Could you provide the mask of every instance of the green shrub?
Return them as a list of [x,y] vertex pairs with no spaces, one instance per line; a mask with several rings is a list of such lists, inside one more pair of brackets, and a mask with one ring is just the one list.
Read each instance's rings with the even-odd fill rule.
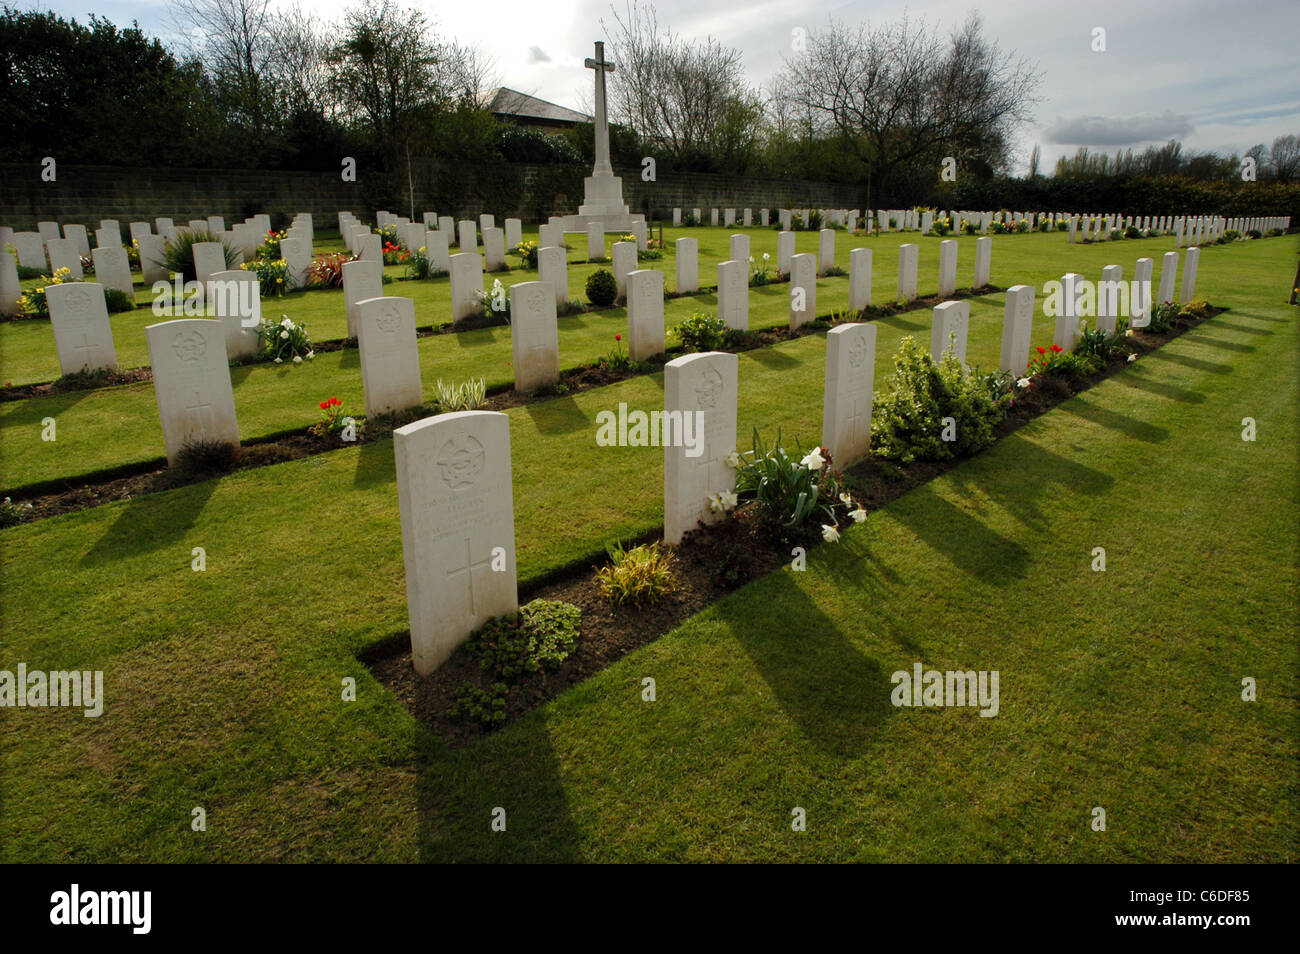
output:
[[672,567],[674,558],[671,551],[661,550],[658,542],[637,546],[627,551],[620,542],[606,548],[611,563],[596,571],[603,595],[617,606],[629,603],[637,605],[656,603],[676,588],[677,582]]
[[104,292],[108,313],[121,313],[135,310],[136,304],[134,297],[116,288],[105,288]]
[[0,503],[0,528],[13,526],[32,516],[33,506],[29,501],[25,504],[14,504],[10,497],[5,496]]
[[674,327],[673,331],[685,349],[692,352],[716,351],[726,342],[728,329],[724,321],[718,317],[704,312],[695,312]]
[[799,527],[814,520],[822,524],[823,536],[829,540],[838,538],[838,511],[845,510],[856,522],[866,518],[861,507],[854,510],[851,498],[842,493],[839,475],[832,471],[829,453],[821,446],[806,454],[800,449],[792,456],[782,447],[780,430],[772,447],[766,447],[754,429],[752,450],[737,456],[735,492],[731,495],[718,495],[710,501],[710,508],[723,513],[735,506],[739,500],[754,501],[762,518],[769,522],[786,527]]
[[1006,395],[994,393],[978,374],[970,372],[948,351],[939,363],[911,336],[906,336],[894,360],[895,368],[891,389],[876,397],[872,425],[873,448],[879,456],[905,463],[917,460],[940,460],[973,455],[994,441],[994,429],[1005,417],[1009,401]]
[[573,652],[579,638],[581,613],[577,606],[564,602],[536,599],[522,607],[518,614],[496,617],[472,634],[466,643],[467,651],[480,657],[481,668],[495,679],[489,692],[472,685],[463,685],[455,692],[450,714],[453,718],[470,718],[488,725],[504,723],[506,715],[506,697],[511,683],[517,683],[528,673],[555,669]]
[[1065,351],[1061,346],[1053,344],[1049,349],[1042,346],[1037,347],[1038,357],[1031,362],[1030,369],[1031,374],[1069,378],[1078,378],[1090,375],[1101,369],[1103,360],[1094,353],[1083,351]]
[[1077,342],[1074,350],[1075,354],[1096,356],[1102,365],[1116,353],[1128,350],[1124,347],[1127,319],[1121,318],[1117,320],[1116,332],[1110,334],[1099,328],[1084,329]]
[[600,307],[607,307],[613,304],[617,296],[617,285],[615,277],[609,269],[598,269],[589,275],[586,284],[586,296],[593,306]]
[[1132,239],[1140,237],[1142,231],[1136,226],[1130,225],[1125,228],[1123,233],[1125,238]]

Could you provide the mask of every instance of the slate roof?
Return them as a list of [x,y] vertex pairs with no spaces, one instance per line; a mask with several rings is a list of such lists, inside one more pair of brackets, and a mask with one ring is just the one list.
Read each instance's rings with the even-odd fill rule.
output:
[[495,114],[559,124],[589,123],[595,121],[593,117],[512,89],[500,87],[494,95],[488,109]]

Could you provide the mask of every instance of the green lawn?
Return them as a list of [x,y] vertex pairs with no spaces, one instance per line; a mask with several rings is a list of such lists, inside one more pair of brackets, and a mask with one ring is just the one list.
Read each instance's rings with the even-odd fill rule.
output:
[[[355,658],[357,651],[406,628],[405,599],[391,442],[384,441],[4,530],[0,542],[0,667],[104,669],[109,702],[98,721],[64,710],[0,710],[0,858],[7,860],[939,860],[1162,861],[1293,860],[1296,854],[1297,441],[1300,431],[1294,370],[1300,349],[1294,311],[1281,304],[1295,262],[1289,241],[1205,249],[1197,291],[1232,310],[1130,367],[813,553],[807,573],[767,576],[493,737],[456,753],[427,736]],[[595,448],[594,413],[623,401],[650,408],[663,399],[658,375],[510,411],[521,580],[599,555],[606,540],[651,530],[662,520],[661,451]],[[814,442],[820,434],[823,345],[815,336],[741,356],[740,425]],[[892,708],[888,674],[920,660],[928,667],[1000,670],[1001,714]],[[995,240],[993,281],[1004,286],[1123,262],[1165,247],[1156,240],[1071,249],[1052,235]],[[971,360],[996,362],[1002,296],[972,309]],[[902,333],[929,331],[921,311],[882,322],[877,367],[881,382]],[[922,270],[933,282],[938,242],[923,241]],[[1259,702],[1239,701],[1242,675],[1259,682]],[[509,832],[489,832],[492,807],[507,808]],[[894,257],[877,253],[876,289],[894,270]],[[193,806],[208,810],[207,834],[188,830]],[[357,678],[358,702],[339,702],[340,680]],[[1092,807],[1107,808],[1109,831],[1089,831]],[[808,832],[790,832],[792,807],[808,809]],[[659,702],[640,702],[642,677],[657,679]],[[1093,546],[1107,547],[1107,573],[1090,572]],[[1242,417],[1258,420],[1259,441],[1240,441]],[[207,549],[207,572],[189,570],[193,546]],[[96,420],[88,449],[113,440]],[[4,428],[6,474],[15,435]],[[92,393],[116,401],[126,388]],[[1051,334],[1040,314],[1035,339]]]
[[[0,403],[0,489],[6,492],[163,458],[163,450],[153,385],[148,383]],[[357,351],[349,349],[321,354],[304,366],[251,365],[231,371],[241,438],[250,440],[304,427],[319,419],[319,401],[335,395],[355,410],[364,407]],[[1097,278],[1105,264],[1122,263],[1129,277],[1138,256],[1158,257],[1173,239],[1134,240],[1093,246],[1070,246],[1063,234],[1002,236],[994,241],[992,281],[997,285],[1032,284],[1039,286],[1070,268]],[[426,397],[432,397],[434,382],[484,377],[489,387],[508,385],[513,379],[509,328],[496,328],[421,339],[418,346]],[[627,329],[624,308],[560,319],[561,365],[568,368],[592,363],[613,348],[613,335]],[[896,298],[898,232],[880,239],[858,238],[837,234],[837,261],[846,267],[850,248],[866,243],[874,249],[873,302],[889,302]],[[995,294],[972,303],[969,361],[989,367],[997,366],[1005,298]],[[0,324],[0,345],[6,361],[53,359],[53,340],[46,321]],[[341,292],[310,292],[286,299],[285,312],[315,328],[336,322],[331,338],[345,334]],[[751,289],[749,322],[754,329],[786,324],[788,317],[788,285],[779,284]],[[928,341],[930,314],[920,310],[882,322],[879,349],[891,355],[903,334],[918,334]],[[1209,247],[1203,252],[1200,276],[1256,257],[1261,247],[1242,243],[1234,247]],[[701,241],[701,275],[706,281],[726,252],[729,229],[692,229]],[[848,308],[848,277],[819,279],[817,304],[820,315]],[[937,286],[938,240],[911,236],[921,246],[920,294],[933,294]],[[387,286],[393,294],[418,294],[417,307],[424,310],[434,296],[449,310],[446,280]],[[666,301],[666,320],[670,327],[696,310],[716,311],[716,296],[709,294]],[[960,239],[959,284],[969,285],[973,268],[974,238]],[[776,232],[750,230],[756,258],[769,246],[775,256]],[[142,350],[144,326],[155,319],[148,312],[113,319],[132,324]],[[1052,319],[1037,315],[1036,341],[1052,337]],[[570,281],[576,292],[593,266],[570,267]],[[56,420],[58,440],[43,441],[44,420]],[[815,249],[815,233],[798,233],[798,248]],[[510,280],[532,280],[536,273],[507,272]],[[650,265],[673,271],[672,255]],[[122,352],[124,335],[117,336],[121,365],[133,365]],[[433,320],[427,310],[416,311],[419,323]],[[1279,247],[1286,241],[1266,240],[1266,246]],[[29,337],[40,330],[49,340]]]

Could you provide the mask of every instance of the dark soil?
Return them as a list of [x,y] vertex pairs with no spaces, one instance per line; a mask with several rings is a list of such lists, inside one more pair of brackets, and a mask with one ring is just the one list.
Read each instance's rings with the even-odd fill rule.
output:
[[[553,671],[531,674],[512,686],[507,696],[507,723],[606,667],[633,650],[654,641],[723,596],[787,562],[793,545],[811,549],[822,542],[816,527],[794,536],[761,522],[752,508],[742,506],[726,522],[690,533],[674,551],[679,590],[657,605],[613,607],[601,593],[595,567],[576,567],[566,575],[520,591],[520,605],[535,597],[574,603],[582,612],[580,639],[574,653]],[[493,679],[482,671],[478,657],[461,648],[429,678],[417,676],[410,660],[409,633],[404,631],[362,655],[378,681],[394,692],[415,717],[451,746],[463,745],[496,730],[469,719],[452,719],[449,714],[455,691],[464,683],[488,689]],[[896,464],[870,457],[845,473],[856,501],[869,511],[877,510],[961,463],[961,459]],[[1125,355],[1114,355],[1098,374],[1079,379],[1051,378],[1020,394],[996,433],[1000,439],[1064,401],[1122,369],[1128,361]],[[1181,318],[1168,334],[1138,332],[1128,341],[1140,356],[1227,309],[1210,308],[1201,318]],[[771,329],[772,334],[794,337],[787,329]],[[658,529],[638,542],[660,539]]]

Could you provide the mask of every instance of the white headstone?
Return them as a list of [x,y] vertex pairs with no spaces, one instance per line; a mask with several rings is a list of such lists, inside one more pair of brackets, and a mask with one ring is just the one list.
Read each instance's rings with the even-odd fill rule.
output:
[[[111,234],[111,244],[119,246],[123,244],[120,224],[118,220],[109,219],[105,220],[101,220],[97,232],[105,232]],[[203,228],[206,228],[206,221],[199,222]],[[105,244],[100,241],[100,245]]]
[[938,363],[946,352],[951,351],[958,361],[965,365],[970,309],[970,302],[964,301],[945,301],[933,309],[931,345],[931,357]]
[[449,271],[449,263],[450,253],[446,233],[436,230],[426,230],[424,243],[432,270],[445,273]]
[[214,273],[228,269],[223,245],[219,242],[198,242],[191,246],[197,281],[201,284],[206,282]]
[[162,235],[151,234],[141,237],[139,244],[139,254],[142,280],[147,286],[159,281],[166,281],[169,277],[168,271],[165,261],[165,244]]
[[224,217],[219,215],[213,215],[207,217],[206,221],[208,230],[214,234],[218,234],[225,231]]
[[718,317],[722,319],[728,328],[736,330],[748,330],[748,287],[749,272],[748,263],[739,261],[725,261],[718,265]]
[[259,350],[258,330],[261,323],[260,283],[256,272],[239,269],[214,272],[204,285],[208,313],[222,322],[228,359],[234,361],[256,356]]
[[694,447],[683,440],[665,441],[664,528],[664,540],[671,545],[679,545],[685,533],[702,524],[716,522],[722,515],[710,509],[709,496],[735,490],[735,472],[726,462],[736,448],[738,357],[733,354],[706,352],[677,358],[665,364],[664,379],[665,407],[671,425],[673,413],[678,411],[677,433],[682,434],[689,414]]
[[844,469],[865,458],[870,450],[877,327],[869,323],[846,323],[833,328],[827,333],[822,444],[829,450],[833,465],[838,469]]
[[795,233],[791,231],[780,231],[778,235],[777,269],[779,275],[786,276],[790,275],[791,260],[795,252]]
[[479,314],[481,306],[476,293],[483,291],[483,262],[477,252],[470,251],[450,256],[450,285],[453,322]]
[[675,273],[676,277],[676,291],[681,294],[692,294],[698,292],[699,288],[698,273],[698,240],[693,238],[678,238],[675,243],[676,253]]
[[494,215],[484,213],[479,216],[478,221],[479,231],[482,232],[488,228],[495,227],[495,222]]
[[67,268],[72,280],[79,282],[84,278],[80,255],[75,243],[69,239],[53,239],[46,242],[46,250],[52,274],[61,268]]
[[105,369],[115,372],[117,365],[110,321],[102,285],[95,283],[66,283],[46,285],[46,298],[62,374],[67,375],[85,371]]
[[59,225],[56,222],[48,221],[37,222],[37,232],[40,236],[43,243],[61,238]]
[[767,229],[770,225],[770,213],[768,209],[760,209],[760,226]]
[[598,221],[593,221],[588,224],[587,233],[587,261],[593,261],[605,258],[605,242],[603,225]]
[[630,359],[634,361],[644,360],[665,352],[664,277],[662,272],[652,269],[640,269],[629,273],[627,284],[628,351]]
[[1021,376],[1027,371],[1032,338],[1035,286],[1017,285],[1007,289],[999,370]]
[[1055,323],[1053,344],[1068,352],[1073,351],[1079,335],[1079,300],[1083,290],[1084,275],[1076,273],[1068,273],[1061,278],[1062,291],[1060,308]]
[[169,320],[148,326],[145,330],[168,463],[174,465],[183,449],[189,444],[203,442],[239,446],[239,434],[223,329],[220,322],[204,318]]
[[471,220],[463,220],[458,223],[458,244],[461,252],[477,252],[477,236],[475,223]]
[[1195,286],[1200,250],[1198,246],[1188,248],[1184,261],[1180,301],[1185,304],[1193,300],[1195,292]]
[[91,253],[87,229],[84,225],[76,224],[63,226],[64,237],[71,240],[75,243],[79,255],[83,257],[89,257]]
[[359,260],[371,261],[377,263],[382,269],[383,263],[383,255],[380,237],[377,233],[367,232],[363,234],[354,234],[354,253]]
[[[11,240],[16,250],[18,258],[18,264],[25,268],[46,270],[48,266],[45,251],[44,242],[38,232],[15,232]],[[112,246],[120,249],[120,245]]]
[[1162,268],[1159,287],[1158,304],[1168,303],[1174,301],[1175,287],[1175,281],[1178,265],[1178,252],[1171,251],[1164,254],[1162,261]]
[[545,281],[518,282],[510,288],[511,322],[511,333],[515,387],[516,391],[528,391],[555,384],[559,379],[558,332],[556,302],[553,287]]
[[835,229],[825,228],[819,231],[819,249],[817,259],[817,273],[822,276],[834,267],[835,249]]
[[564,247],[564,239],[561,223],[544,223],[539,226],[539,233],[538,244],[539,248],[550,247]]
[[917,245],[908,243],[899,246],[898,297],[905,301],[913,301],[917,296],[919,249]]
[[618,241],[613,244],[611,252],[612,271],[615,277],[618,297],[622,298],[626,296],[626,289],[627,275],[637,269],[637,247],[635,241]]
[[97,247],[92,252],[96,281],[107,289],[113,287],[134,298],[134,290],[127,253],[122,246]]
[[494,226],[489,226],[483,230],[484,267],[487,272],[503,271],[506,267],[506,247],[504,231]]
[[539,280],[551,286],[557,309],[563,309],[568,304],[568,287],[566,250],[562,247],[549,246],[538,248],[538,262]]
[[789,329],[794,330],[816,317],[816,301],[817,257],[811,253],[795,254],[791,262],[790,287]]
[[1122,282],[1122,267],[1118,265],[1112,265],[1102,268],[1102,277],[1097,289],[1096,302],[1096,325],[1098,330],[1111,334],[1115,333],[1119,316],[1120,296],[1120,286]]
[[956,277],[957,265],[958,243],[954,240],[944,240],[940,244],[938,291],[939,297],[945,298],[955,293],[957,281]]
[[856,314],[871,304],[872,268],[872,250],[865,248],[858,248],[850,251],[849,261],[850,265],[850,309]]
[[383,293],[382,288],[382,269],[376,262],[368,260],[358,260],[344,263],[341,267],[348,334],[349,338],[357,338],[358,303],[364,300],[381,297]]
[[456,222],[452,216],[443,215],[437,217],[437,230],[441,232],[446,236],[449,243],[458,242],[458,237],[456,233]]
[[712,227],[719,227],[719,211],[716,207],[710,210],[710,223]]
[[400,411],[420,405],[423,401],[419,365],[414,306],[412,298],[382,296],[357,302],[358,346],[367,416]]
[[681,227],[682,221],[682,211],[680,207],[674,207],[672,211],[672,223],[673,227]]
[[753,212],[751,208],[746,208],[743,210],[742,223],[743,227],[752,227],[753,221]]
[[281,258],[285,261],[288,274],[288,283],[293,288],[302,288],[306,286],[308,276],[311,268],[312,260],[310,243],[304,238],[283,238],[280,242]]
[[976,242],[974,289],[980,289],[989,285],[991,274],[991,255],[992,237],[979,237]]
[[729,208],[724,210],[723,223],[723,227],[731,227],[735,225],[736,218],[734,209]]
[[22,290],[17,270],[17,264],[15,256],[6,249],[4,245],[0,243],[0,315],[11,316],[16,315],[20,309],[18,303],[22,294]]
[[129,223],[128,228],[132,243],[138,244],[141,237],[147,235],[151,234],[152,230],[149,222],[138,221]]
[[514,613],[518,609],[509,420],[506,414],[484,411],[462,411],[426,418],[393,431],[413,665],[419,675],[428,676],[473,632],[493,617]]
[[1137,259],[1134,275],[1134,287],[1138,296],[1136,301],[1131,298],[1130,307],[1132,316],[1130,320],[1130,327],[1136,329],[1149,326],[1151,317],[1152,295],[1152,279],[1154,263],[1153,259],[1146,257]]
[[513,249],[522,242],[522,224],[520,218],[506,218],[504,221],[504,237],[507,249]]
[[750,249],[750,238],[747,234],[737,233],[730,236],[729,243],[729,252],[728,259],[737,261],[748,262],[751,254]]

